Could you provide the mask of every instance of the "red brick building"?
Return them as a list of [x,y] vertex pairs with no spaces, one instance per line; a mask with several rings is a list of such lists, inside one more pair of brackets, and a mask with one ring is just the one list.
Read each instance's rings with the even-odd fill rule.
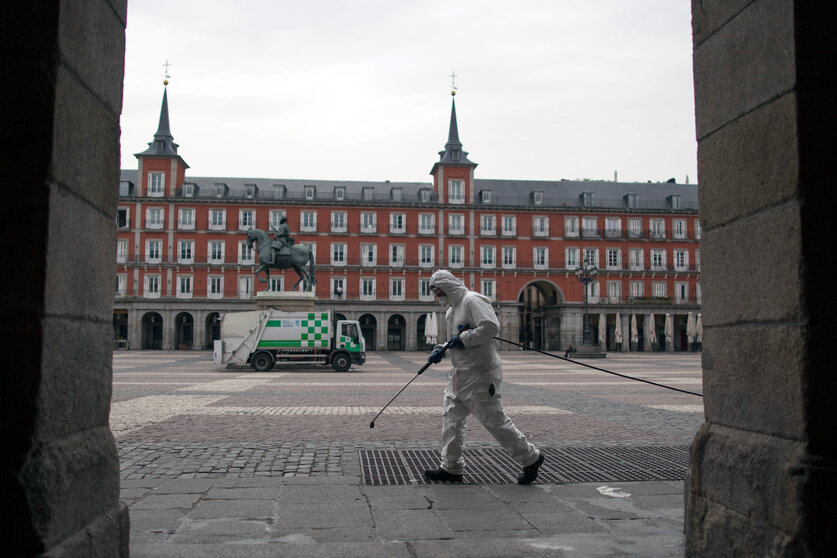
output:
[[[254,254],[244,240],[250,227],[270,231],[286,216],[296,242],[311,245],[316,261],[316,304],[360,321],[369,350],[423,350],[425,314],[440,309],[429,292],[428,279],[434,270],[447,267],[467,284],[495,300],[503,337],[539,348],[558,350],[582,343],[584,290],[574,271],[584,262],[597,266],[598,276],[588,291],[592,336],[610,350],[689,350],[685,323],[688,313],[698,314],[700,301],[700,227],[697,208],[697,185],[666,183],[627,183],[600,181],[527,181],[478,179],[459,138],[455,107],[452,103],[448,140],[431,170],[432,183],[191,177],[170,131],[167,97],[164,93],[158,129],[147,150],[137,154],[137,170],[123,170],[120,184],[114,336],[119,348],[204,349],[216,338],[219,313],[255,308],[254,292],[266,288],[254,276]],[[272,272],[273,289],[287,288],[298,280],[295,271]],[[631,317],[637,318],[636,342],[631,340]],[[665,336],[665,316],[671,320],[670,339]],[[617,345],[617,314],[623,342]]]

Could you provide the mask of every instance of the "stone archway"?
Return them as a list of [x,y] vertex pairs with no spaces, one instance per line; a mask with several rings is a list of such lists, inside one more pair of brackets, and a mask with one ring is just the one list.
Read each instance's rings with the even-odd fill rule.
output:
[[545,279],[531,281],[525,285],[518,295],[519,309],[519,342],[529,347],[541,350],[559,350],[561,346],[561,323],[562,313],[559,307],[564,301],[564,296],[557,284]]
[[214,341],[220,339],[220,323],[221,321],[219,312],[210,312],[206,317],[204,323],[205,323],[204,334],[204,349],[213,349],[214,345]]
[[188,312],[180,312],[175,317],[175,350],[190,350],[194,348],[195,325],[193,316]]
[[163,350],[163,318],[158,312],[147,312],[142,316],[141,323],[141,348],[152,350]]
[[405,350],[406,342],[406,320],[401,314],[394,314],[387,320],[387,351],[401,351]]
[[375,351],[377,346],[376,342],[377,338],[377,320],[374,315],[367,313],[360,316],[358,320],[361,328],[361,335],[364,337],[367,351]]

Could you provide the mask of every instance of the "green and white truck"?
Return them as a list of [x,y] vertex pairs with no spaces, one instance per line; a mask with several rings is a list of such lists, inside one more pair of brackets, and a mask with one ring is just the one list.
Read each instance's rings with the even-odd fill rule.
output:
[[271,308],[260,311],[233,312],[223,315],[221,322],[221,339],[214,342],[214,359],[217,364],[250,365],[255,371],[269,371],[279,362],[290,363],[331,365],[336,371],[343,372],[348,371],[352,364],[361,365],[366,361],[365,341],[361,335],[359,322],[351,320],[335,320],[332,310],[316,312],[286,312]]

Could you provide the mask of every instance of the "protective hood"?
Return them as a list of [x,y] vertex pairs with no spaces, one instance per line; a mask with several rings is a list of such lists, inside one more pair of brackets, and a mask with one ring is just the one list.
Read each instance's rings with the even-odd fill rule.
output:
[[448,270],[439,270],[434,272],[430,279],[430,286],[438,288],[445,292],[451,306],[457,306],[469,291],[462,281],[454,276]]

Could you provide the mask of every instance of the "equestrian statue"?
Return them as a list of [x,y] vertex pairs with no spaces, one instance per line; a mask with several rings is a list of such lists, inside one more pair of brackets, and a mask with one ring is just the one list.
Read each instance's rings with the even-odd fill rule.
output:
[[[293,268],[299,276],[299,280],[289,290],[295,290],[302,282],[302,290],[311,292],[316,284],[314,256],[309,247],[305,245],[296,245],[290,233],[286,217],[282,217],[279,227],[274,230],[274,237],[271,241],[269,234],[259,229],[252,228],[247,231],[247,246],[252,249],[254,241],[257,245],[258,259],[260,266],[255,273],[260,282],[269,284],[270,278],[270,269],[288,269]],[[265,279],[260,275],[261,271],[265,271]],[[307,262],[308,272],[304,268]]]

